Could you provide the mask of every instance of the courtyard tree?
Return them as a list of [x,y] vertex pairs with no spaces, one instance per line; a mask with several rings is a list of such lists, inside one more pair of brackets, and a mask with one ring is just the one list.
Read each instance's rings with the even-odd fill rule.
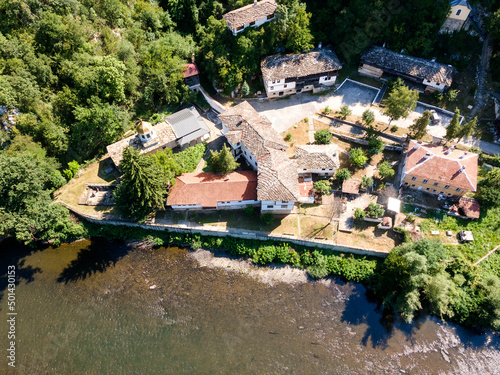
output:
[[367,208],[368,216],[374,218],[378,218],[383,216],[385,212],[384,208],[380,205],[372,201],[368,206]]
[[446,129],[446,133],[445,138],[450,143],[453,139],[457,138],[460,130],[460,112],[458,108],[457,107],[450,123]]
[[369,126],[373,124],[375,120],[374,112],[368,109],[364,111],[362,115],[362,119],[367,126]]
[[330,144],[331,142],[332,135],[331,134],[328,130],[324,129],[320,129],[322,130],[318,130],[314,135],[315,142],[318,144]]
[[316,181],[313,186],[315,191],[317,191],[321,195],[325,195],[329,194],[331,190],[331,186],[328,180],[318,180],[320,181]]
[[390,117],[390,122],[397,120],[401,118],[407,118],[411,112],[415,109],[419,95],[418,91],[409,89],[406,85],[395,85],[394,86],[385,102],[386,107],[385,110],[385,114]]
[[383,161],[380,165],[379,163],[378,170],[379,176],[383,179],[393,176],[395,173],[394,169],[393,169],[388,161]]
[[241,93],[244,97],[245,96],[249,95],[250,91],[250,88],[247,82],[248,81],[244,81],[241,88]]
[[167,192],[167,180],[160,166],[157,162],[154,156],[146,154],[139,155],[139,151],[129,146],[123,150],[123,159],[120,164],[120,168],[123,172],[122,178],[118,186],[115,191],[115,200],[117,207],[125,216],[136,219],[143,222],[154,210],[163,208],[164,198]]
[[210,150],[211,154],[208,160],[208,163],[214,173],[217,173],[225,175],[233,171],[239,167],[239,163],[237,163],[229,148],[224,144],[223,147],[220,151],[214,151]]
[[383,141],[376,136],[374,136],[369,139],[368,144],[368,153],[371,155],[376,155],[380,153],[385,149],[385,145]]
[[335,176],[338,182],[339,181],[341,183],[346,180],[350,179],[351,177],[351,173],[347,168],[343,168],[338,170]]
[[358,207],[357,207],[354,213],[354,218],[359,221],[363,221],[366,217],[366,212],[362,209]]
[[361,168],[367,163],[368,159],[368,158],[362,148],[355,148],[350,150],[350,160],[352,164],[359,168]]
[[422,116],[415,120],[415,121],[409,128],[409,129],[412,133],[412,137],[416,139],[422,139],[427,133],[427,126],[428,126],[430,122],[431,112],[427,110],[422,114]]
[[372,187],[374,182],[373,179],[373,178],[366,176],[362,176],[361,185],[361,187],[367,189],[365,188]]

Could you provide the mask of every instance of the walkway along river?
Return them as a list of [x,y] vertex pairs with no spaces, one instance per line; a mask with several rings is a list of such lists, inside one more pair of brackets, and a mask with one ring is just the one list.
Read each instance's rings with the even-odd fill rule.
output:
[[[318,282],[309,281],[303,271],[286,267],[255,267],[245,261],[228,258],[223,254],[199,250],[195,252],[177,248],[144,249],[130,244],[94,239],[33,251],[7,241],[0,243],[1,314],[7,314],[7,267],[15,264],[17,283],[16,369],[8,368],[5,356],[0,359],[0,374],[313,374],[496,374],[500,368],[500,339],[492,334],[476,335],[463,328],[428,317],[421,317],[413,324],[404,324],[379,314],[375,304],[367,300],[364,288],[358,284],[341,282],[334,278]],[[7,350],[7,321],[0,325],[0,342]]]

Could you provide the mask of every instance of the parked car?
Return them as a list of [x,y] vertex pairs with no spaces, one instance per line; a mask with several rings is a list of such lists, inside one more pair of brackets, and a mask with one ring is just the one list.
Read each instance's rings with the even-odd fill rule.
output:
[[430,119],[432,124],[437,124],[439,123],[441,119],[440,118],[435,110],[430,110],[431,114]]

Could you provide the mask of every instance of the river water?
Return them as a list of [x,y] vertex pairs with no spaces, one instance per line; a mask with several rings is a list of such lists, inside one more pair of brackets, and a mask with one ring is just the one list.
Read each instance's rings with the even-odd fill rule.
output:
[[[477,335],[461,327],[423,316],[414,324],[404,324],[381,315],[375,303],[368,301],[362,285],[331,279],[319,282],[306,281],[304,273],[287,268],[257,269],[241,261],[227,260],[221,253],[193,252],[173,247],[147,250],[122,243],[96,239],[31,252],[10,242],[1,242],[0,273],[1,300],[0,347],[0,374],[309,374],[500,374],[500,339],[492,334]],[[8,367],[8,308],[7,265],[16,265],[16,369]]]

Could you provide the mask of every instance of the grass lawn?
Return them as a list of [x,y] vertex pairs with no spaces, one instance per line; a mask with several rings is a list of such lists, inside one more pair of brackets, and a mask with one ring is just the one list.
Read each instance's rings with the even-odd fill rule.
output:
[[[281,134],[284,140],[288,132],[292,135],[292,139],[286,143],[290,146],[286,151],[289,156],[295,156],[295,145],[304,145],[309,143],[309,123],[305,121],[300,121],[300,122],[291,127],[286,131]],[[313,121],[311,118],[309,121]]]
[[324,218],[301,216],[300,219],[300,236],[303,238],[308,238],[315,239],[313,238],[332,239],[333,234],[331,225],[329,219]]
[[337,233],[337,244],[341,245],[368,248],[378,250],[383,250],[389,252],[394,247],[399,245],[402,241],[398,233],[391,230],[384,230],[378,229],[375,223],[362,222],[354,227],[354,231],[352,233],[340,232]]
[[485,255],[500,243],[500,207],[495,208],[482,209],[480,218],[477,220],[468,220],[452,217],[445,214],[439,214],[435,215],[440,220],[436,223],[436,218],[428,218],[421,221],[420,226],[426,237],[431,238],[436,238],[435,236],[431,235],[430,231],[435,230],[439,230],[440,234],[437,238],[439,238],[445,243],[450,242],[446,237],[445,232],[450,229],[453,233],[453,242],[456,238],[456,234],[461,230],[468,230],[472,231],[475,241],[471,243],[458,245],[458,247],[471,262],[475,262]]
[[118,173],[115,168],[112,173],[108,174],[104,172],[110,165],[111,161],[109,157],[103,157],[102,159],[91,164],[81,172],[80,176],[72,179],[64,186],[54,193],[54,197],[55,201],[62,201],[72,207],[74,207],[81,212],[90,215],[94,215],[98,217],[115,214],[113,206],[92,206],[78,205],[78,201],[86,188],[86,183],[99,183],[108,184],[116,181],[116,174]]

